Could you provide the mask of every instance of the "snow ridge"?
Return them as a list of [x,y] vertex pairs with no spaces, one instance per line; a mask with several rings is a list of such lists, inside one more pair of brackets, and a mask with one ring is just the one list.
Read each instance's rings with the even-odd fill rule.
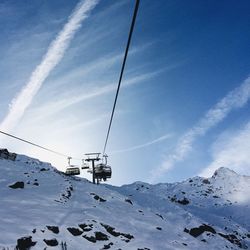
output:
[[209,249],[250,249],[250,194],[250,177],[240,175],[227,168],[219,168],[211,178],[194,177],[179,183],[149,185],[148,183],[139,182],[119,187],[108,185],[95,185],[82,178],[66,176],[47,163],[25,156],[17,155],[15,159],[0,159],[0,233],[0,249],[48,249],[72,249],[76,250],[89,249]]

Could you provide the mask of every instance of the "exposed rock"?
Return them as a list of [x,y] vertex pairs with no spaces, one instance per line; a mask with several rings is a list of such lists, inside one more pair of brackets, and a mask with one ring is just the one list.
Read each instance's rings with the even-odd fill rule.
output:
[[130,234],[121,233],[123,234],[120,234],[130,240],[134,238],[134,236]]
[[32,248],[30,247],[37,245],[35,244],[37,243],[32,241],[32,236],[27,236],[29,237],[23,237],[17,240],[17,244],[16,249],[19,250],[26,250]]
[[79,228],[70,227],[66,229],[74,236],[78,236],[82,234],[84,232],[78,229]]
[[91,193],[91,195],[94,195],[94,199],[101,202],[105,202],[107,201],[94,193]]
[[128,239],[128,240],[132,240],[130,239],[134,238],[134,236],[126,233],[122,233],[117,231],[115,231],[115,228],[105,224],[101,223],[101,225],[105,228],[107,232],[113,236],[118,237],[118,236],[122,236]]
[[54,238],[49,240],[45,239],[43,241],[49,246],[57,246],[58,244],[58,243],[57,239]]
[[102,249],[110,249],[110,248],[113,244],[111,241],[109,244],[105,245],[104,246]]
[[87,232],[92,230],[93,226],[93,224],[83,224],[85,223],[77,225],[84,231]]
[[95,237],[97,241],[105,241],[109,239],[109,237],[105,234],[101,232],[95,232]]
[[212,232],[210,233],[216,234],[216,232],[212,227],[205,224],[202,225],[196,228],[192,228],[189,230],[185,228],[184,231],[184,232],[188,233],[194,237],[198,237],[199,236],[206,231],[208,232]]
[[175,194],[174,196],[170,198],[171,197],[169,197],[172,203],[173,202],[178,203],[184,205],[186,205],[190,203],[188,199],[185,197],[184,198],[180,200],[181,199],[178,200]]
[[161,214],[157,214],[156,212],[156,215],[162,219],[164,219],[162,215]]
[[127,202],[131,204],[132,205],[133,205],[132,201],[129,199],[125,199],[125,202]]
[[104,224],[101,223],[101,225],[105,228],[107,232],[116,237],[120,236],[122,234],[120,233],[115,231],[115,228],[108,225]]
[[59,228],[56,226],[46,226],[48,229],[49,230],[56,234],[60,233],[59,232]]
[[15,161],[17,155],[15,153],[11,153],[6,149],[0,149],[0,158],[10,160]]
[[90,237],[86,235],[83,235],[82,237],[93,243],[97,242],[96,241],[96,238],[94,236],[90,236]]
[[41,167],[40,172],[46,171],[49,171],[49,169],[43,168],[42,169]]
[[207,179],[205,179],[201,182],[205,184],[210,184],[210,181]]
[[189,204],[189,200],[188,199],[184,197],[182,200],[177,200],[177,202],[183,205],[185,205]]
[[17,182],[11,185],[8,186],[13,189],[19,189],[17,188],[23,189],[24,187],[24,182],[20,181]]
[[243,248],[241,241],[233,234],[226,235],[221,233],[218,233],[220,236],[226,239],[233,244],[234,244],[240,247],[241,248]]

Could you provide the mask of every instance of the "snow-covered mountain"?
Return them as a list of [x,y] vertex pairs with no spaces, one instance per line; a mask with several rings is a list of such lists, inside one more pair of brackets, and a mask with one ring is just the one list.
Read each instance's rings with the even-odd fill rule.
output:
[[66,176],[48,164],[25,156],[17,155],[14,160],[0,159],[0,249],[54,249],[82,250],[87,249],[153,249],[157,250],[184,249],[250,249],[250,176],[241,176],[226,168],[219,168],[211,178],[205,179],[198,176],[179,183],[150,185],[146,183],[139,182],[119,187],[108,185],[94,185],[86,180],[81,178]]

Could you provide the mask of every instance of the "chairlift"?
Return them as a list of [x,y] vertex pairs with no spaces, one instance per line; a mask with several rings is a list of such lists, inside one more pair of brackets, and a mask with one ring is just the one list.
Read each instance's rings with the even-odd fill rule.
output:
[[81,169],[89,169],[89,165],[84,162],[84,159],[82,159],[82,165]]
[[111,166],[107,165],[107,157],[109,157],[105,154],[102,159],[102,163],[96,165],[95,168],[95,178],[97,178],[97,179],[106,181],[109,178],[111,178],[112,172]]
[[112,172],[111,168],[110,166],[103,163],[101,163],[95,166],[95,177],[101,180],[102,178],[105,182],[107,180],[105,179],[111,178]]
[[69,157],[68,158],[68,168],[67,166],[65,174],[67,175],[71,175],[69,176],[74,175],[80,175],[80,168],[74,165],[72,165],[70,164],[70,160],[73,158]]
[[[105,181],[109,178],[111,178],[112,172],[111,166],[107,165],[107,154],[103,155],[102,159],[100,158],[100,154],[102,153],[87,153],[89,154],[85,154],[87,158],[82,161],[82,169],[87,169],[87,173],[88,173],[92,174],[93,178],[93,182],[94,184],[96,180],[97,182],[98,185],[101,180]],[[95,165],[95,161],[99,161],[102,160],[102,163]],[[87,161],[85,162],[90,162],[92,163],[92,167],[85,163],[83,162]]]

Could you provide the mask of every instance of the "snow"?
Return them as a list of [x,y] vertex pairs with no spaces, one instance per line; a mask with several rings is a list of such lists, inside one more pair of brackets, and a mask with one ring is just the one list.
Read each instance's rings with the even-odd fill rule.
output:
[[[250,194],[250,177],[240,175],[226,168],[219,168],[212,177],[207,179],[199,177],[195,177],[179,183],[149,185],[151,184],[139,182],[119,187],[108,185],[94,185],[85,179],[76,177],[69,177],[58,171],[48,163],[44,163],[26,156],[18,155],[15,161],[0,158],[0,216],[0,249],[8,248],[14,249],[19,238],[32,236],[35,245],[30,249],[43,249],[48,246],[44,240],[56,239],[58,245],[46,249],[63,249],[61,243],[66,243],[68,249],[168,249],[228,249],[250,248]],[[205,231],[197,237],[191,236],[192,232],[203,228],[203,224],[212,228],[216,233]],[[72,228],[80,234],[74,237],[68,228]],[[23,182],[24,188],[10,188],[18,185]],[[59,232],[53,232],[53,227],[57,228]]]

